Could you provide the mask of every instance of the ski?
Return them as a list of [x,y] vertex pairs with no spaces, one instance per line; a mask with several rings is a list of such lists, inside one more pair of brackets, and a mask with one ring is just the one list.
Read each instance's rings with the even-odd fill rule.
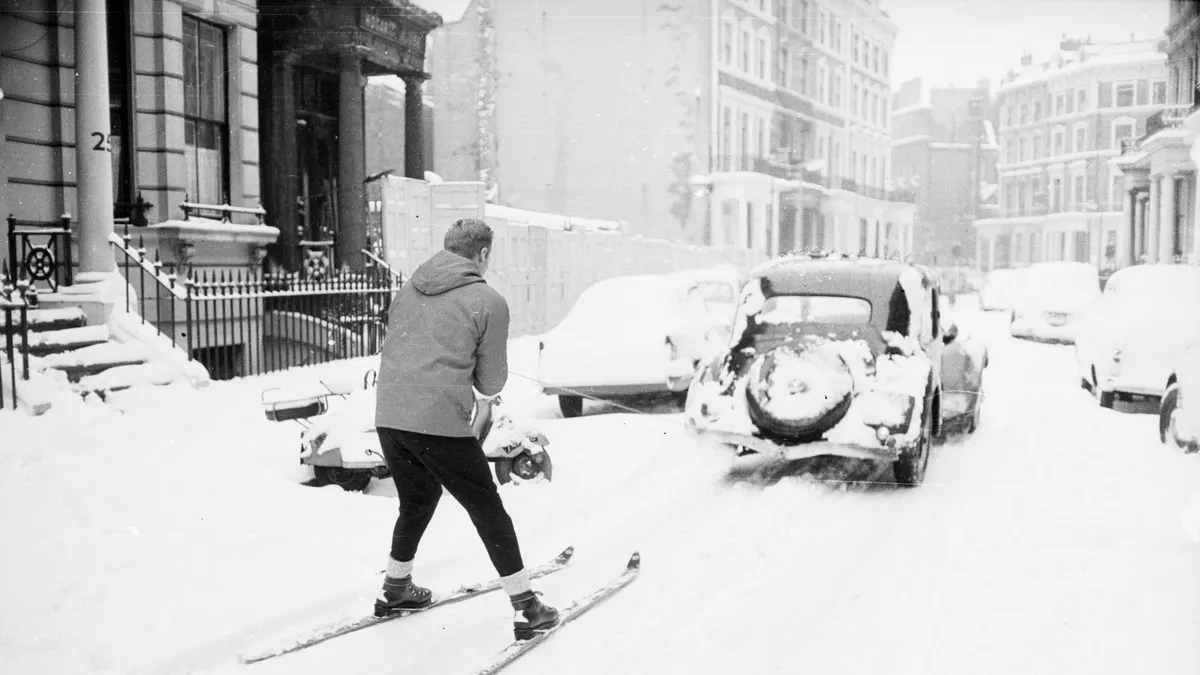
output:
[[640,569],[640,553],[634,552],[622,574],[612,581],[589,594],[577,600],[560,612],[560,620],[555,626],[527,640],[517,640],[498,653],[487,666],[477,671],[477,675],[493,675],[546,640],[564,626],[623,589],[635,580]]
[[[448,594],[439,596],[435,594],[433,602],[425,607],[404,610],[385,617],[370,615],[346,620],[327,625],[286,643],[281,643],[265,651],[239,655],[239,661],[243,664],[251,664],[295,652],[350,633],[393,620],[424,612],[439,607],[463,601],[502,588],[499,579],[463,586]],[[530,579],[540,578],[561,570],[570,562],[574,552],[573,546],[567,548],[553,559],[529,570]]]

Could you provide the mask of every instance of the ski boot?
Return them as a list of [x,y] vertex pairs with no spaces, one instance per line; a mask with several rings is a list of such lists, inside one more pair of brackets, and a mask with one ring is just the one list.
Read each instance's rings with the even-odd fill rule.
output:
[[398,579],[386,577],[382,588],[375,602],[375,617],[386,617],[407,610],[420,609],[426,607],[432,603],[432,593],[429,589],[418,586],[412,583],[411,576]]
[[519,641],[528,640],[543,632],[557,625],[559,621],[559,612],[554,608],[542,603],[533,591],[527,591],[510,598],[514,611],[514,618],[513,622],[515,639]]

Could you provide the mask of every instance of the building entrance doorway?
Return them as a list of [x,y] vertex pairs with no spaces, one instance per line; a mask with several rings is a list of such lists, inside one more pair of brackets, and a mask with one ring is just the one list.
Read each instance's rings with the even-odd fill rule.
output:
[[307,276],[321,275],[335,266],[339,258],[336,246],[338,226],[337,190],[339,149],[338,144],[338,75],[312,68],[299,67],[295,69],[296,107],[295,129],[296,133],[298,191],[297,200],[297,240],[303,251],[301,258]]

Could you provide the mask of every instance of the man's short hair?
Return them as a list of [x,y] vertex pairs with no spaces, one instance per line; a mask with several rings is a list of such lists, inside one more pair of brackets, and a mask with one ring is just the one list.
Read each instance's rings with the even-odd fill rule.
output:
[[451,252],[473,260],[483,248],[491,248],[493,240],[493,233],[491,228],[482,220],[474,218],[462,218],[455,221],[446,234],[444,240],[444,249]]

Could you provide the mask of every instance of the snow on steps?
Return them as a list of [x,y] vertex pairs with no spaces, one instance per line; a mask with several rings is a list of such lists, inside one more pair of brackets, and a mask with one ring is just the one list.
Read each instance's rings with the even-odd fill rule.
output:
[[54,308],[43,308],[28,310],[27,315],[30,331],[44,332],[86,326],[86,316],[82,309],[75,307],[56,307]]
[[[146,351],[140,344],[127,344],[108,341],[103,343],[51,354],[42,360],[47,367],[65,372],[71,382],[80,382],[83,377],[100,373],[112,368],[142,364],[148,360]],[[98,326],[103,330],[108,333],[107,326]]]
[[111,335],[107,325],[83,326],[50,330],[32,330],[29,334],[28,347],[30,354],[39,356],[80,349],[103,344],[111,340]]

